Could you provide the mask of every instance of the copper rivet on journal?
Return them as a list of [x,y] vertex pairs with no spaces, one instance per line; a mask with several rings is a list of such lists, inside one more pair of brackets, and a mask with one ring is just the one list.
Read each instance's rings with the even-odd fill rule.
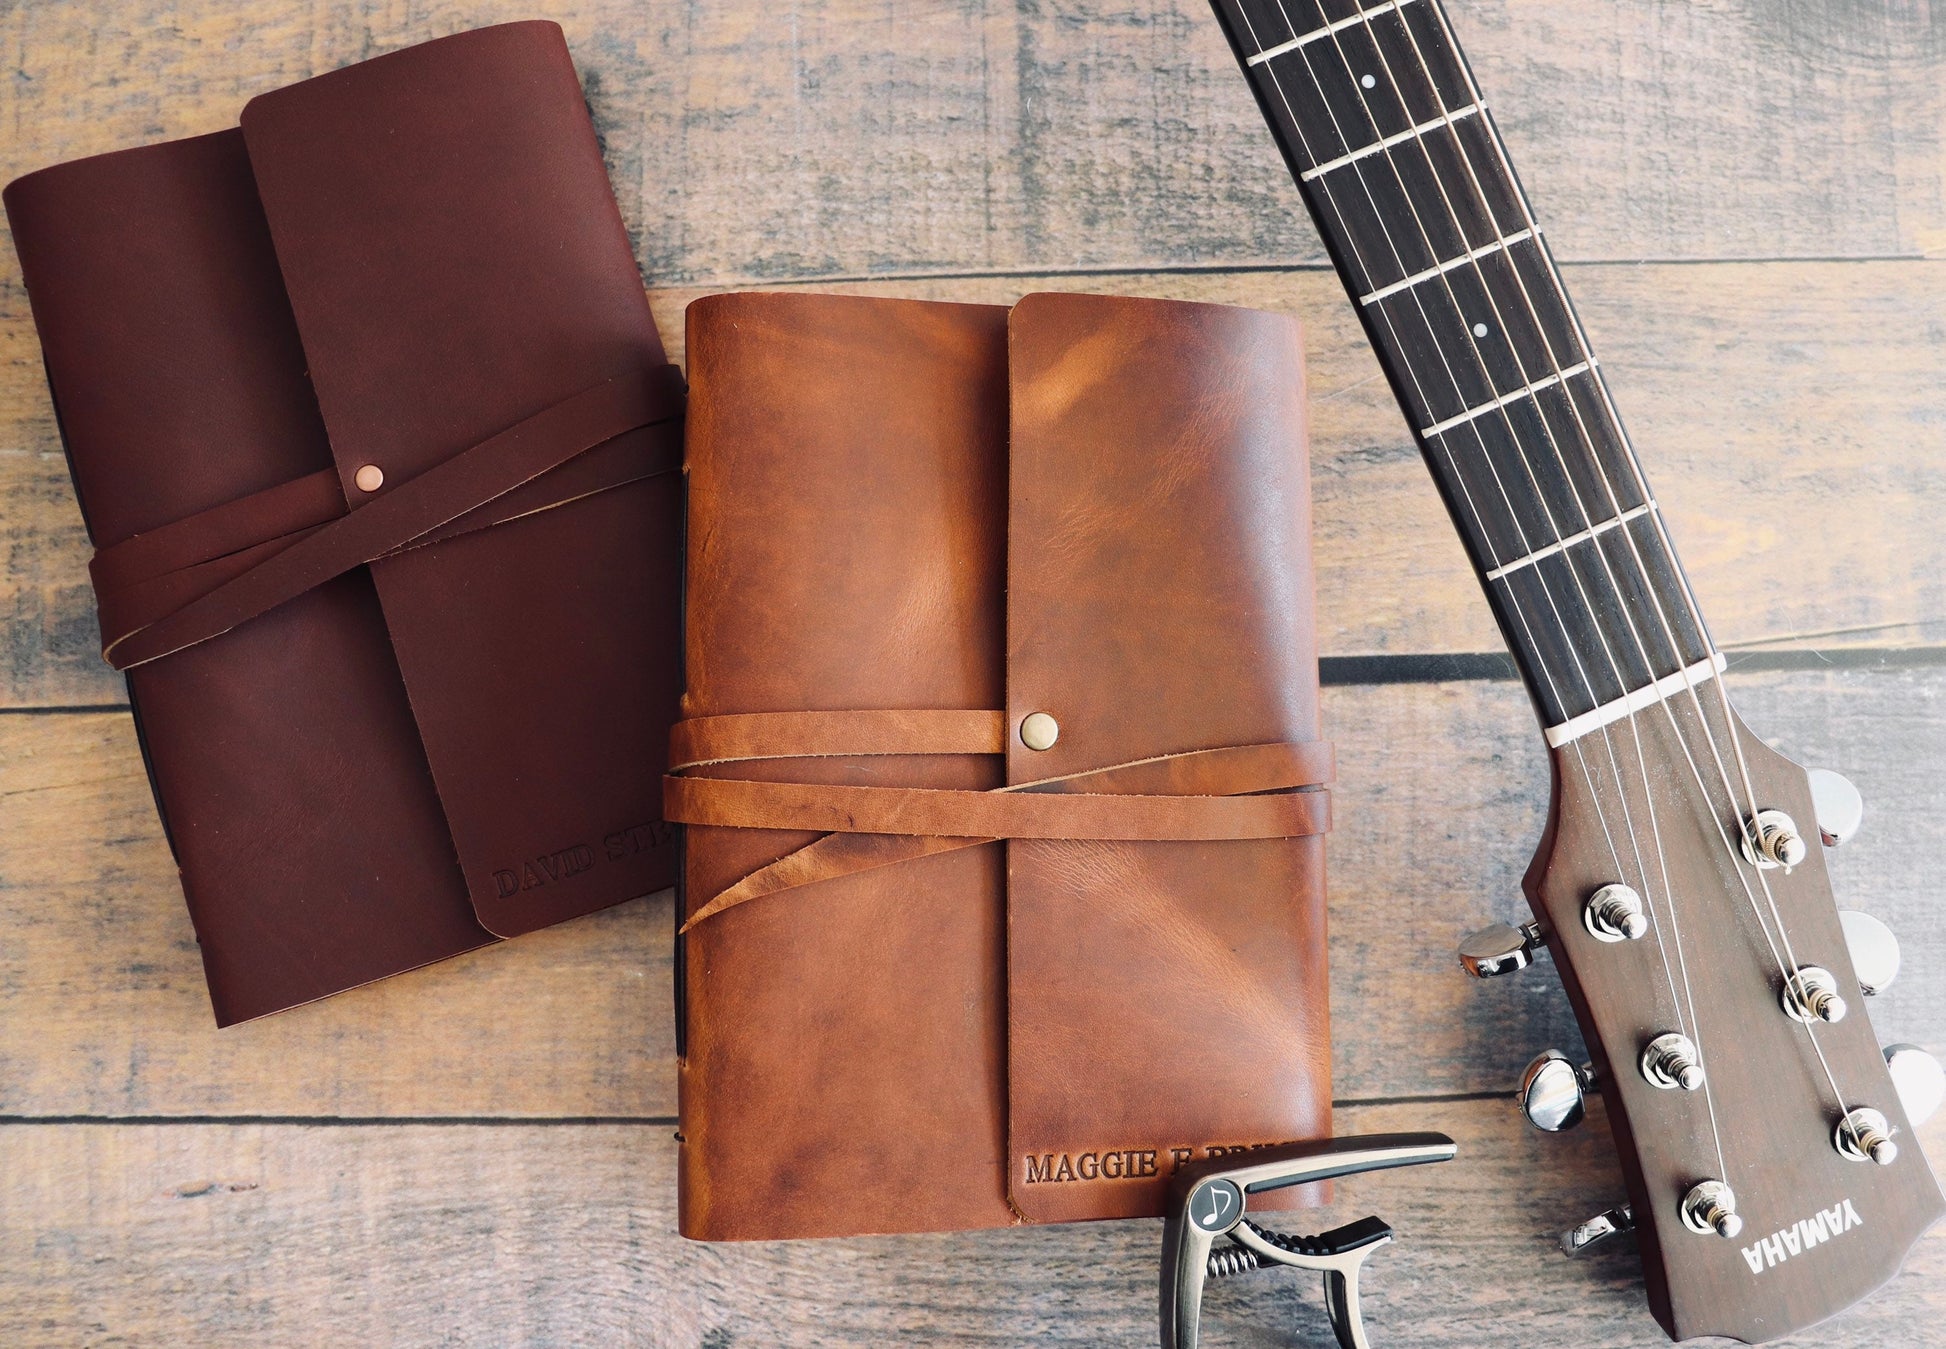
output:
[[357,470],[354,477],[354,482],[358,489],[367,493],[374,492],[382,486],[384,481],[383,471],[375,464],[366,464]]
[[1028,714],[1022,721],[1019,734],[1022,741],[1029,749],[1040,751],[1051,748],[1058,740],[1059,728],[1055,718],[1044,712]]

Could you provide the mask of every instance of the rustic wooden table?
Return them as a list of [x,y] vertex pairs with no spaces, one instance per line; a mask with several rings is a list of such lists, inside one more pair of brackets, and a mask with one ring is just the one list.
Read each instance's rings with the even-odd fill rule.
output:
[[[996,301],[1052,285],[1289,307],[1309,322],[1327,719],[1343,759],[1331,909],[1340,1129],[1444,1128],[1463,1145],[1454,1165],[1346,1186],[1347,1207],[1386,1213],[1404,1238],[1375,1264],[1366,1307],[1384,1345],[1657,1345],[1630,1250],[1564,1262],[1552,1234],[1621,1196],[1604,1127],[1540,1139],[1503,1098],[1529,1054],[1580,1045],[1563,994],[1545,967],[1489,988],[1466,982],[1451,955],[1461,932],[1522,910],[1517,881],[1543,820],[1545,760],[1520,689],[1484,659],[1501,647],[1423,468],[1202,0],[800,0],[714,5],[574,0],[0,0],[2,171],[229,125],[253,93],[456,28],[548,12],[567,28],[663,330],[679,353],[683,304],[705,291],[759,284]],[[1153,1342],[1155,1223],[725,1249],[674,1236],[669,899],[663,895],[283,1016],[217,1034],[118,681],[98,659],[81,535],[12,253],[0,249],[0,1344],[751,1344]],[[1869,830],[1833,863],[1844,902],[1887,918],[1904,938],[1907,974],[1871,1011],[1882,1038],[1945,1044],[1946,500],[1946,12],[1921,0],[1450,0],[1722,640],[1740,655],[1728,681],[1752,723],[1802,758],[1849,771],[1869,796]],[[1946,1234],[1934,1233],[1881,1296],[1795,1344],[1946,1345]],[[1211,1292],[1210,1345],[1323,1345],[1327,1331],[1312,1280],[1264,1276]]]

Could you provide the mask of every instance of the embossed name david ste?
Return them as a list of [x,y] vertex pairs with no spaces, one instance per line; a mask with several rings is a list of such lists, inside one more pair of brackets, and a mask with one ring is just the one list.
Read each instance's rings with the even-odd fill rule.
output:
[[[1112,1148],[1077,1152],[1029,1154],[1024,1157],[1026,1184],[1033,1184],[1152,1178],[1163,1174],[1161,1158],[1165,1148]],[[1284,1146],[1280,1143],[1253,1143],[1249,1144],[1168,1147],[1168,1174],[1172,1175],[1187,1162],[1202,1157],[1222,1157],[1270,1147]]]
[[603,861],[616,862],[663,845],[672,838],[672,827],[662,821],[653,821],[610,832],[602,837],[599,852],[594,845],[583,843],[572,844],[509,867],[496,868],[492,874],[497,896],[504,900],[523,892],[566,881],[592,870]]

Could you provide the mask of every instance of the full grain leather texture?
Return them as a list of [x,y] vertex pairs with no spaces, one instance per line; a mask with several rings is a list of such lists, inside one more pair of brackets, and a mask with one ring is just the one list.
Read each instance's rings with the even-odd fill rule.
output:
[[[867,709],[997,709],[1003,706],[1005,308],[805,296],[725,295],[697,301],[687,314],[691,390],[687,464],[690,498],[686,717]],[[967,848],[853,875],[722,914],[682,938],[686,1024],[679,1058],[681,1231],[712,1239],[973,1228],[1011,1223],[1000,1160],[1005,1144],[1002,861],[998,848]],[[793,757],[765,763],[776,781],[987,789],[1003,783],[999,757],[978,753]],[[817,837],[811,832],[699,826],[686,829],[684,905],[695,905]],[[693,768],[699,776],[742,777],[741,762]]]
[[[127,672],[139,731],[202,950],[219,1024],[268,1013],[645,893],[674,879],[675,842],[660,818],[658,773],[680,686],[680,382],[671,380],[565,45],[555,24],[520,22],[433,41],[258,97],[235,130],[65,163],[14,182],[5,195],[78,495],[94,544],[105,639]],[[366,465],[384,472],[377,492],[357,486]]]
[[[1008,782],[1079,773],[1146,756],[1319,737],[1301,337],[1292,317],[1228,307],[1043,293],[1024,298],[1012,313],[1007,634]],[[1034,1221],[1159,1214],[1168,1165],[1153,1179],[1065,1174],[1065,1158],[1271,1144],[1329,1134],[1331,1094],[1322,842],[1318,835],[1205,841],[1008,841],[1009,1185],[1015,1208]],[[1017,730],[1036,711],[1055,717],[1060,737],[1045,751],[1027,748]]]
[[[1300,360],[1292,321],[1205,306],[1033,297],[1014,309],[817,295],[714,296],[690,306],[688,687],[676,733],[667,807],[688,825],[683,889],[680,1222],[686,1236],[735,1239],[916,1231],[1160,1211],[1168,1175],[1181,1157],[1329,1129],[1320,845],[1328,801],[1329,756],[1317,738]],[[1056,748],[1013,766],[1028,695],[1063,718]],[[1152,595],[1116,583],[1123,557],[1142,566],[1188,541],[1187,568]],[[1065,512],[1042,496],[1009,505],[1009,465],[1025,434],[1036,491],[1058,493],[1059,460],[1074,481]],[[1072,622],[1066,644],[1022,645],[1009,622]],[[1003,863],[1045,847],[1014,896]],[[1151,1049],[1220,1064],[1213,1075],[1153,1061]],[[1190,690],[1221,708],[1147,706]],[[1118,396],[1142,422],[1116,423],[1104,403]],[[1010,1089],[1010,1051],[1034,1090]],[[1071,365],[1042,358],[1078,337]],[[1064,1077],[1075,1090],[1052,1100],[1042,1087]],[[1156,369],[1178,343],[1184,369]],[[1022,953],[1023,932],[1050,951]],[[1069,610],[1050,597],[1073,582]]]

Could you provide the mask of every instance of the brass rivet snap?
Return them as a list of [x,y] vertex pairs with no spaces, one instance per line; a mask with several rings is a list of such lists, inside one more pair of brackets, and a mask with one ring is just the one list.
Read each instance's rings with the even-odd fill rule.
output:
[[1022,741],[1028,748],[1038,751],[1049,749],[1057,742],[1060,727],[1053,716],[1043,712],[1035,712],[1025,717],[1021,724],[1019,733]]
[[384,483],[384,473],[376,464],[367,464],[359,468],[354,475],[354,483],[359,490],[366,492],[376,492]]

